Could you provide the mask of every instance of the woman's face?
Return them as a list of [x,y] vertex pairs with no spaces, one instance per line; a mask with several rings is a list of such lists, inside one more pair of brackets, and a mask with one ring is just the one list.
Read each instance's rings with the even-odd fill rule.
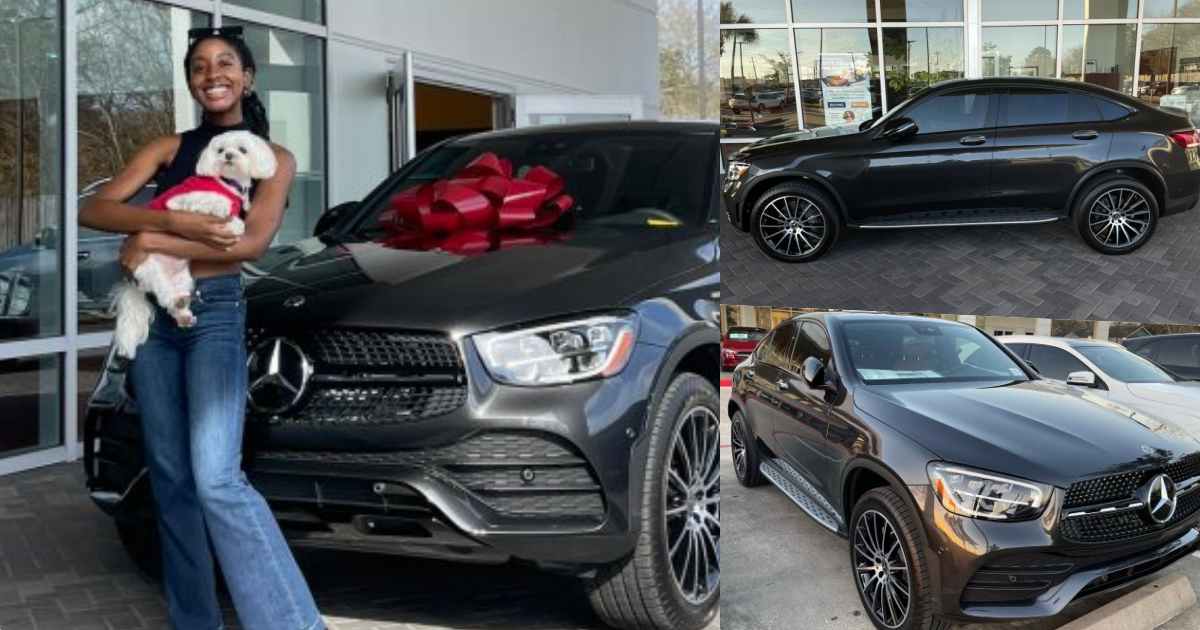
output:
[[189,61],[188,74],[188,82],[192,96],[203,109],[211,113],[223,113],[239,105],[243,94],[248,88],[252,80],[251,73],[244,68],[235,50],[225,41],[213,38],[205,40],[197,45]]

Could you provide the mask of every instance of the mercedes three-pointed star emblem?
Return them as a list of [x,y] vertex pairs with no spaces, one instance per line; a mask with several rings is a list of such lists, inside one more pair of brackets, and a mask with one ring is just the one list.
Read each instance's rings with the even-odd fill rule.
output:
[[1166,474],[1160,474],[1144,487],[1144,502],[1148,510],[1151,520],[1159,524],[1167,523],[1174,515],[1177,505],[1176,485]]
[[275,336],[260,343],[252,350],[247,361],[250,382],[248,390],[248,403],[254,410],[262,413],[277,414],[287,411],[296,405],[303,397],[313,370],[312,364],[299,345],[285,338]]

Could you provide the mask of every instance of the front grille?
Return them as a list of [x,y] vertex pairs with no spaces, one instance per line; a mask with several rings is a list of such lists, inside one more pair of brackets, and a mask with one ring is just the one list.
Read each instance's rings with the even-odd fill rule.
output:
[[1052,587],[1060,583],[1068,577],[1074,568],[1074,564],[1056,556],[1036,554],[1027,556],[1006,559],[990,563],[982,567],[970,578],[962,596],[962,602],[972,604],[1021,604],[1030,602]]
[[599,522],[603,519],[605,509],[603,495],[594,471],[572,445],[552,435],[525,431],[484,432],[454,444],[426,449],[377,452],[303,451],[263,451],[256,454],[256,461],[308,462],[321,465],[393,466],[422,468],[434,476],[451,481],[467,490],[499,515],[522,518],[576,518]]
[[1061,528],[1062,535],[1068,540],[1085,543],[1112,542],[1134,538],[1175,525],[1195,515],[1200,508],[1200,491],[1192,491],[1179,497],[1175,515],[1165,524],[1159,525],[1149,520],[1147,512],[1144,508],[1126,511],[1078,516],[1064,519]]
[[263,341],[279,335],[297,343],[313,362],[314,370],[309,392],[292,412],[271,419],[281,423],[317,428],[335,426],[362,426],[411,422],[445,415],[463,406],[467,397],[465,373],[456,345],[448,336],[438,333],[329,328],[299,331],[250,328],[245,337],[250,351]]
[[[1135,490],[1164,470],[1159,468],[1126,472],[1077,482],[1071,485],[1066,494],[1063,507],[1068,508],[1100,504],[1132,498]],[[1167,466],[1164,471],[1177,485],[1193,477],[1200,476],[1200,453],[1193,453]]]

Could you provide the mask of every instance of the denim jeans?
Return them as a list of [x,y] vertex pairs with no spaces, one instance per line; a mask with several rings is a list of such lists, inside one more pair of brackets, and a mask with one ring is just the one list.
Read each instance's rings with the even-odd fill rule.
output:
[[181,328],[157,305],[148,340],[139,348],[130,372],[143,426],[145,450],[162,543],[163,574],[170,621],[176,630],[211,630],[223,627],[218,604],[210,539],[242,625],[249,630],[308,630],[324,627],[313,597],[264,498],[249,484],[240,466],[247,385],[245,335],[245,307],[239,275],[198,279],[191,306],[198,322],[192,328]]

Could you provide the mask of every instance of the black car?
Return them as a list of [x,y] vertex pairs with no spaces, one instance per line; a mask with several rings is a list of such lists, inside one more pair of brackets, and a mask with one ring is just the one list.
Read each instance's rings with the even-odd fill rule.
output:
[[799,316],[780,324],[734,372],[728,409],[735,472],[743,486],[772,482],[821,525],[850,539],[848,567],[870,618],[878,628],[939,629],[947,623],[1051,616],[1079,597],[1106,590],[1159,569],[1192,552],[1200,542],[1200,443],[1164,419],[1147,417],[1100,398],[1042,378],[987,334],[961,323],[918,317],[854,313],[818,313]]
[[1139,337],[1122,340],[1122,344],[1131,351],[1154,362],[1177,378],[1184,381],[1200,381],[1200,333],[1181,333]]
[[800,139],[783,137],[755,143],[733,154],[723,187],[723,204],[733,227],[749,232],[767,255],[789,262],[811,261],[825,254],[846,228],[879,229],[1042,223],[1071,219],[1085,242],[1104,254],[1126,254],[1147,243],[1161,217],[1191,208],[1200,196],[1200,135],[1183,112],[1157,108],[1114,91],[1080,82],[1022,78],[947,81],[922,91],[890,110],[886,116],[864,122],[857,133]]
[[[277,248],[246,268],[250,391],[243,469],[269,502],[292,544],[484,563],[521,562],[584,577],[601,620],[616,627],[699,628],[713,618],[718,607],[720,571],[718,217],[719,150],[716,124],[650,122],[508,130],[447,141],[421,154],[360,202],[333,209],[314,238]],[[159,554],[143,460],[136,394],[125,379],[125,365],[110,358],[86,413],[85,466],[93,500],[114,518],[127,549],[148,572],[156,570]],[[451,204],[469,209],[504,198],[497,225],[455,232],[416,232],[396,218],[407,202],[427,194],[435,201],[420,212],[446,215]],[[521,205],[537,187],[550,188],[548,205]],[[538,217],[565,210],[551,226]]]

